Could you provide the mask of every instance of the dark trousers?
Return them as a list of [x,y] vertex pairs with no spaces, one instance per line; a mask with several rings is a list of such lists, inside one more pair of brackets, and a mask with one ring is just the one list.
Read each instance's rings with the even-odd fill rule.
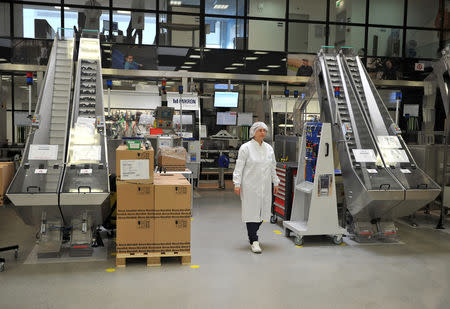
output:
[[258,241],[257,230],[258,232],[260,225],[263,223],[261,222],[246,222],[246,223],[248,234],[250,244],[251,244],[255,241]]

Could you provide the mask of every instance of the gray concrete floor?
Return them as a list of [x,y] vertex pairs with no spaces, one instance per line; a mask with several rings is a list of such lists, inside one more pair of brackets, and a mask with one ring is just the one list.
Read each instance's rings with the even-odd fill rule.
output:
[[356,245],[334,246],[329,239],[318,237],[306,239],[304,247],[296,247],[291,239],[276,234],[273,230],[282,230],[281,226],[264,223],[260,231],[260,240],[264,252],[260,255],[252,254],[249,249],[244,225],[240,221],[240,200],[229,191],[203,190],[195,201],[192,225],[192,264],[200,266],[196,270],[172,261],[155,268],[147,268],[143,262],[129,263],[126,268],[110,272],[105,271],[116,266],[112,255],[107,261],[75,263],[62,263],[29,265],[23,263],[34,244],[35,228],[24,226],[11,209],[0,208],[0,246],[18,243],[21,247],[19,260],[14,262],[13,253],[0,253],[7,261],[7,270],[0,274],[0,308],[121,308],[347,308],[450,308],[450,235],[431,229],[414,229],[404,224],[399,225],[402,244]]

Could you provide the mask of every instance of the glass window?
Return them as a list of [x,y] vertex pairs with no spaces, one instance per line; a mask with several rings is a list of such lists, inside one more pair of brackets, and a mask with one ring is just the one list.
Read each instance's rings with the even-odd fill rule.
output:
[[265,50],[280,51],[284,51],[285,35],[285,23],[283,22],[272,21],[254,20],[248,20],[248,50]]
[[78,31],[82,31],[84,29],[95,30],[99,30],[101,34],[109,34],[109,12],[106,10],[94,9],[70,8],[70,10],[64,9],[64,20],[65,28],[71,28],[76,27]]
[[330,0],[330,21],[342,22],[343,23],[365,23],[366,4],[366,0],[347,0],[343,1],[343,0],[338,1],[334,0]]
[[206,17],[205,19],[206,47],[209,48],[236,49],[244,49],[243,43],[244,41],[244,20],[240,20],[224,18]]
[[258,17],[279,18],[285,18],[286,6],[286,2],[278,0],[267,0],[263,1],[259,0],[248,0],[248,16]]
[[288,29],[289,33],[288,42],[288,48],[289,52],[298,52],[315,53],[319,50],[320,46],[325,45],[325,25],[323,24],[297,23],[291,22]]
[[373,24],[392,25],[403,25],[404,0],[378,0],[374,1],[370,1],[369,19],[369,23]]
[[155,44],[156,30],[156,18],[155,14],[141,12],[119,11],[113,11],[113,41],[118,43],[141,44]]
[[369,56],[390,57],[397,57],[401,56],[402,48],[402,29],[382,28],[369,28],[368,35],[368,49],[367,53]]
[[420,0],[408,0],[407,21],[408,26],[440,28],[439,0],[430,0],[426,1]]
[[117,44],[111,44],[108,48],[104,47],[103,50],[105,54],[109,54],[106,58],[108,61],[108,63],[104,63],[109,67],[119,69],[138,70],[142,69],[149,70],[157,70],[158,57],[157,48],[156,46],[141,46],[137,49],[135,45]]
[[225,15],[229,15],[244,16],[244,4],[245,0],[223,0],[219,1],[215,0],[205,0],[205,10],[206,14]]
[[160,31],[159,44],[169,46],[178,46],[199,47],[199,41],[200,17],[188,15],[160,14]]
[[67,4],[91,6],[100,6],[105,7],[109,6],[109,0],[64,0],[64,4],[67,5]]
[[61,9],[53,6],[19,5],[15,4],[15,37],[35,38],[52,39],[60,25],[61,18],[60,17]]
[[313,1],[309,0],[289,0],[289,19],[304,20],[311,20],[326,21],[326,9],[327,5],[326,0],[317,0]]
[[193,13],[200,13],[200,0],[159,0],[159,10],[164,11],[178,12]]
[[43,65],[47,65],[51,50],[53,42],[50,40],[42,40],[20,39],[13,40],[12,57],[11,59],[12,63],[28,64]]
[[413,58],[440,58],[439,47],[439,31],[410,30],[407,30],[406,37],[405,56]]
[[10,4],[8,3],[0,3],[0,36],[10,36]]
[[155,10],[156,8],[156,0],[113,0],[113,8],[123,8],[138,9]]
[[[34,2],[49,3],[58,3],[58,4],[62,1],[60,0],[43,0],[45,1],[39,0],[25,0],[28,2]],[[14,1],[18,2],[15,0],[14,0]]]
[[343,25],[330,25],[330,32],[329,43],[337,48],[344,47],[352,47],[355,54],[364,55],[364,45],[365,29],[364,27]]

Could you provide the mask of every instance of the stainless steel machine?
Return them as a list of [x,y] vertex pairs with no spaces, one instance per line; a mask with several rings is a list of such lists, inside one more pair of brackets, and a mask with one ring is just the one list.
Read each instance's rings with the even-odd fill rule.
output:
[[[397,232],[393,219],[409,215],[435,199],[440,192],[440,187],[417,166],[401,136],[400,131],[391,117],[368,75],[359,57],[344,50],[337,52],[332,49],[322,49],[318,54],[315,64],[314,80],[321,107],[321,120],[332,124],[333,141],[336,145],[342,172],[347,210],[347,222],[350,231],[358,241],[377,239],[396,238]],[[307,101],[299,107],[305,108]],[[299,166],[299,170],[305,167]]]
[[40,224],[38,257],[54,257],[60,255],[63,236],[70,233],[70,255],[88,255],[92,253],[91,243],[95,227],[103,223],[105,202],[109,194],[109,182],[105,136],[100,50],[98,35],[97,31],[84,31],[80,40],[73,101],[71,106],[74,47],[74,39],[65,37],[58,33],[55,38],[35,114],[32,119],[33,130],[28,138],[24,155],[20,166],[8,190],[7,195],[26,224]]

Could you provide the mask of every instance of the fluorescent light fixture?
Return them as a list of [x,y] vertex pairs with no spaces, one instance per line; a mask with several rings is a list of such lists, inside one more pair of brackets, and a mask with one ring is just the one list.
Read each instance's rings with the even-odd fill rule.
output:
[[282,59],[280,60],[282,61],[286,61],[288,59],[284,58]]
[[246,57],[243,59],[248,60],[256,60],[259,58],[257,57]]
[[265,72],[271,71],[268,69],[258,69],[258,71]]
[[179,68],[188,69],[193,68],[190,66],[186,66],[185,67],[184,65]]
[[233,63],[232,66],[241,66],[241,67],[245,65],[242,63]]
[[197,63],[195,62],[185,62],[184,65],[194,65]]
[[215,4],[213,8],[216,9],[226,9],[230,6],[227,4]]
[[200,55],[196,55],[194,54],[189,56],[190,58],[194,58],[198,59],[201,58]]
[[225,70],[233,70],[237,69],[237,67],[225,67]]
[[264,55],[269,53],[267,52],[261,51],[258,51],[254,52],[254,54],[259,55]]
[[0,61],[7,62],[7,59],[3,58],[0,58]]
[[278,68],[281,66],[279,65],[267,65],[267,68]]
[[182,2],[183,1],[177,1],[171,0],[170,3],[170,5],[175,6],[181,6]]
[[128,15],[132,13],[129,11],[118,10],[117,13],[122,14],[128,14]]
[[[59,6],[54,6],[55,9],[61,9],[61,7]],[[68,7],[64,7],[64,10],[70,10],[70,8]]]
[[293,128],[293,124],[285,124],[287,125],[283,124],[279,124],[279,127]]

